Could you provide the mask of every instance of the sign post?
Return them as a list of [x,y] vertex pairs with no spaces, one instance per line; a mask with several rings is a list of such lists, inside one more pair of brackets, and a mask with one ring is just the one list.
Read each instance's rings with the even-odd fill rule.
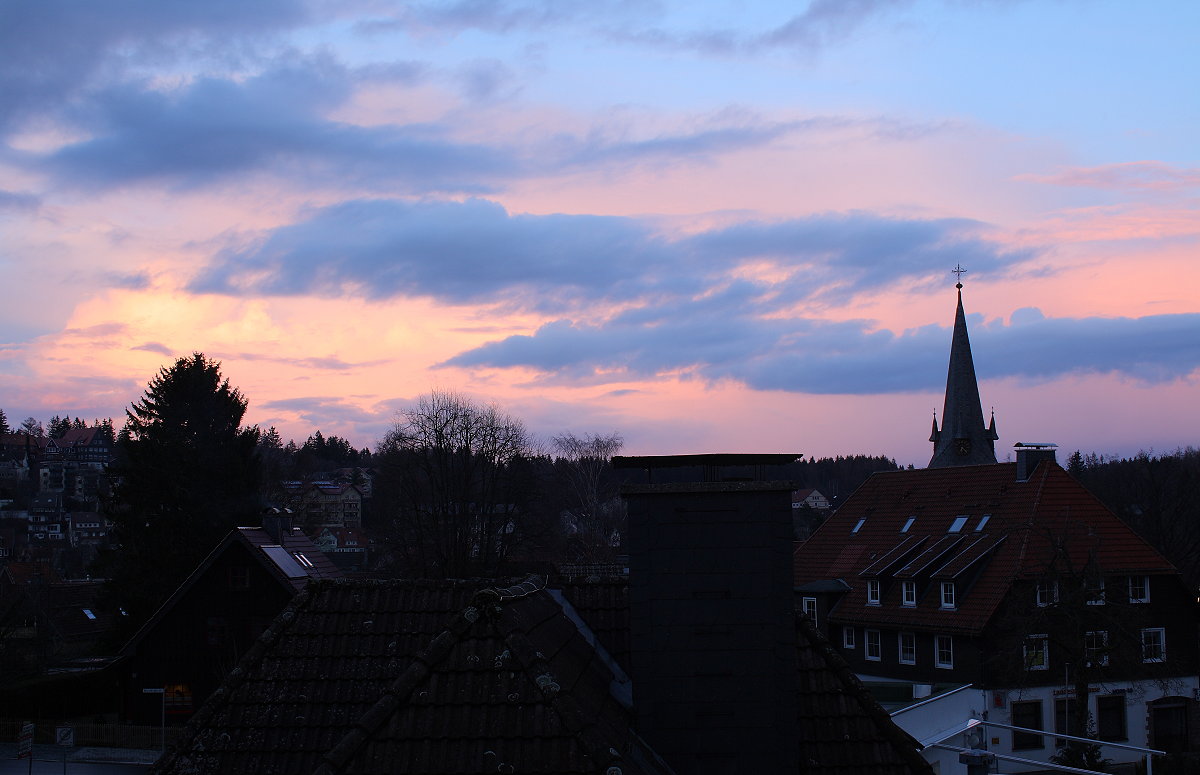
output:
[[33,745],[35,726],[30,722],[26,722],[22,725],[18,740],[18,748],[17,759],[29,758],[29,772],[32,773],[33,755]]

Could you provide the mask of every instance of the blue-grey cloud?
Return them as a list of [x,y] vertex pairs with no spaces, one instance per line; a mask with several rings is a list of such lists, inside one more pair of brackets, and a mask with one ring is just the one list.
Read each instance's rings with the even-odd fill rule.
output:
[[24,120],[57,110],[100,80],[122,70],[125,60],[138,53],[143,60],[170,61],[184,51],[192,52],[201,48],[230,46],[262,34],[294,27],[306,18],[305,4],[294,0],[258,0],[248,3],[237,0],[206,0],[202,2],[163,2],[159,0],[113,0],[102,3],[81,3],[70,0],[9,0],[0,11],[0,122],[0,134],[19,125]]
[[513,173],[514,159],[505,149],[446,140],[447,128],[420,124],[363,128],[326,119],[325,112],[347,101],[356,87],[356,76],[337,63],[320,57],[293,61],[244,80],[204,78],[167,92],[141,83],[125,82],[101,91],[72,109],[73,122],[88,129],[91,136],[32,162],[52,172],[63,185],[106,187],[145,182],[190,187],[209,184],[247,173],[268,171],[318,183],[364,186],[406,192],[490,190],[487,180]]
[[[619,319],[603,325],[579,325],[563,320],[545,325],[531,335],[506,337],[460,354],[442,364],[449,367],[534,368],[548,381],[603,383],[681,374],[708,381],[732,380],[756,389],[818,394],[875,394],[938,389],[948,353],[950,330],[943,326],[927,326],[898,334],[873,328],[871,321],[834,322],[801,318],[765,318],[728,300],[675,307],[662,324],[647,328]],[[1070,375],[1117,374],[1149,385],[1187,377],[1200,368],[1200,314],[1182,314],[1126,318],[1047,318],[1036,310],[1021,310],[1008,324],[971,319],[971,333],[979,378],[1013,378],[1048,380]]]
[[[1010,252],[980,237],[980,224],[960,219],[908,221],[857,213],[739,224],[673,240],[660,235],[647,221],[628,217],[560,215],[512,215],[493,202],[475,199],[462,202],[438,201],[356,200],[316,210],[303,220],[267,233],[247,247],[230,248],[215,257],[189,284],[190,291],[239,295],[350,295],[376,299],[404,296],[431,297],[443,302],[508,304],[550,312],[598,302],[639,303],[633,312],[643,327],[668,314],[671,306],[722,289],[721,299],[736,292],[761,312],[784,309],[803,301],[839,303],[860,293],[902,282],[926,282],[960,260],[968,260],[980,275],[994,274],[1035,255],[1030,251]],[[772,262],[789,278],[764,285],[729,285],[736,269],[750,260]]]
[[451,303],[500,302],[531,291],[553,291],[559,298],[530,299],[532,305],[558,306],[569,298],[633,297],[672,280],[668,271],[674,262],[662,239],[655,238],[647,225],[627,218],[592,216],[510,216],[501,206],[487,201],[409,203],[389,200],[360,200],[321,209],[305,221],[275,230],[250,249],[225,251],[189,285],[191,291],[262,295],[359,295],[378,300],[400,295],[431,296]]
[[175,351],[165,345],[158,342],[145,342],[145,343],[131,347],[132,350],[144,351],[156,353],[164,356],[171,357],[175,356]]
[[132,290],[143,290],[150,287],[151,279],[149,273],[142,271],[129,273],[121,272],[107,272],[102,274],[103,281],[110,287]]
[[775,49],[781,49],[809,55],[848,38],[862,26],[891,10],[911,4],[911,0],[811,0],[805,9],[773,28],[752,32],[745,31],[736,25],[739,20],[731,18],[728,26],[686,31],[636,24],[608,24],[606,30],[607,36],[614,40],[652,47],[695,52],[708,55],[725,56]]
[[41,206],[41,199],[35,195],[29,193],[8,191],[0,188],[0,212],[9,211],[23,211],[28,212],[35,211]]

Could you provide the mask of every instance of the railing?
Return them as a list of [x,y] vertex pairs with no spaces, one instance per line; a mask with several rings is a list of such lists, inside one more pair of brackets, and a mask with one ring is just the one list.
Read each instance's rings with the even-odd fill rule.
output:
[[[160,726],[108,723],[73,722],[51,719],[0,719],[0,742],[16,742],[23,722],[30,721],[35,724],[35,744],[55,744],[57,727],[70,726],[73,730],[73,742],[75,747],[102,747],[140,749],[158,749],[162,747],[164,729]],[[166,745],[170,746],[182,733],[182,727],[169,727],[165,729]]]

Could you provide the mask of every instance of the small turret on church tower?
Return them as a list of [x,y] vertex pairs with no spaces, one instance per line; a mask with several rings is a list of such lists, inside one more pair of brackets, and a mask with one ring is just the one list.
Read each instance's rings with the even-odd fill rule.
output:
[[928,467],[933,468],[997,463],[993,444],[998,438],[993,411],[989,424],[985,425],[963,307],[961,275],[965,270],[958,266],[953,271],[959,276],[957,308],[953,332],[941,429],[935,416],[930,440],[934,445],[934,451]]

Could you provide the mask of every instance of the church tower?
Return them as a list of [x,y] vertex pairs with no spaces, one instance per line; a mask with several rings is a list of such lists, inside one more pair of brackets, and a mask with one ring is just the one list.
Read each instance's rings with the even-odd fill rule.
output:
[[[961,281],[956,284],[958,299],[948,371],[941,429],[935,416],[930,440],[934,445],[934,451],[928,467],[933,468],[997,463],[993,443],[998,439],[993,412],[989,425],[985,425],[966,323],[961,291],[963,286]],[[964,271],[959,265],[954,271],[960,277]]]

